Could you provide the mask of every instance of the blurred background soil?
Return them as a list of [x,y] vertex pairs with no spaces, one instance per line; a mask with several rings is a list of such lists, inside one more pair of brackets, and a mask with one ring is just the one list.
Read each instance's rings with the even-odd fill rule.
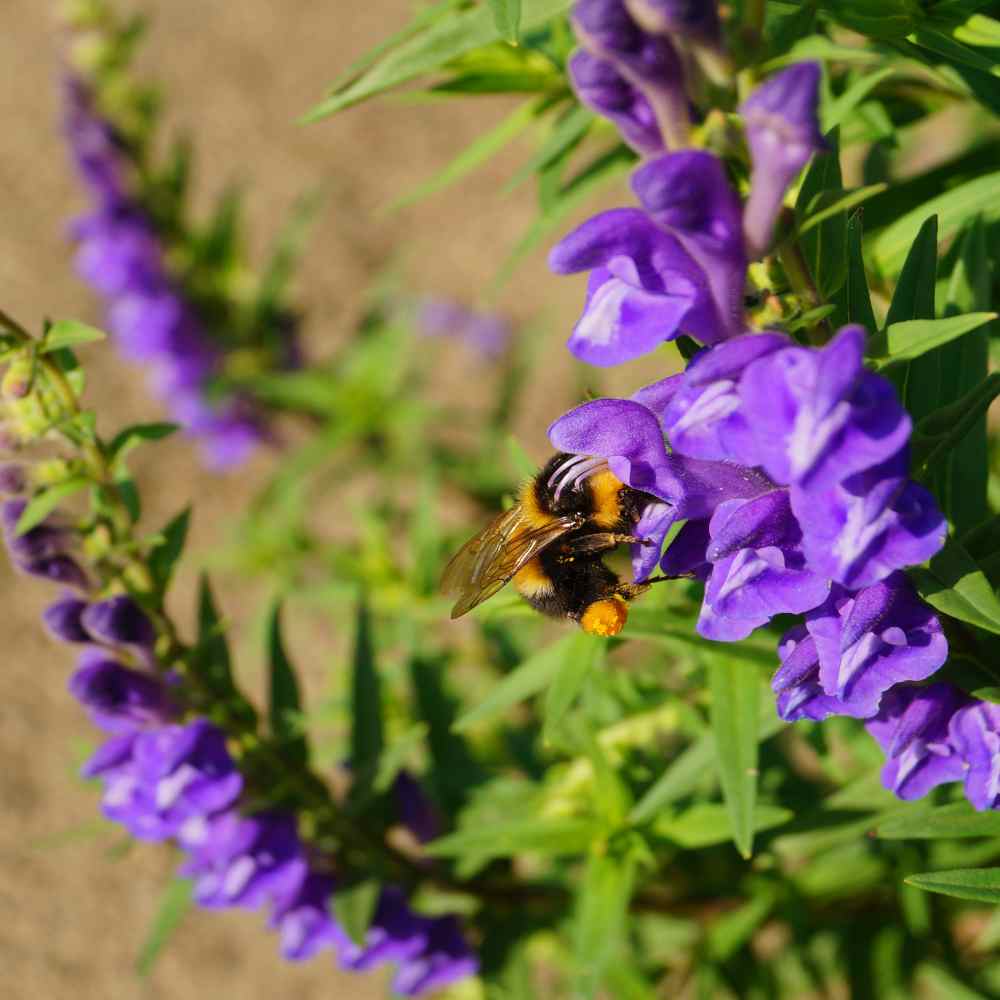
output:
[[[307,349],[315,358],[349,334],[373,285],[391,268],[409,291],[457,297],[471,304],[535,215],[530,184],[503,198],[498,189],[530,152],[516,146],[453,191],[396,214],[384,213],[387,203],[431,175],[508,109],[494,98],[430,103],[383,101],[309,127],[294,124],[350,61],[409,19],[410,0],[242,0],[234,2],[120,0],[120,9],[146,11],[153,20],[139,65],[163,86],[172,125],[189,130],[197,149],[196,204],[204,207],[233,176],[246,182],[251,236],[258,249],[269,241],[299,193],[322,185],[328,197],[301,273],[299,299],[307,314]],[[160,845],[134,844],[97,818],[97,793],[78,779],[77,768],[92,744],[94,731],[64,690],[73,655],[43,636],[37,616],[53,593],[40,582],[13,577],[0,559],[5,598],[0,643],[6,651],[0,707],[0,794],[5,815],[0,831],[0,958],[5,996],[85,1000],[210,997],[359,998],[385,995],[379,981],[341,974],[328,956],[297,967],[281,962],[260,913],[190,914],[146,981],[136,977],[134,963],[176,859]],[[0,304],[32,330],[47,316],[103,322],[98,302],[75,278],[65,236],[67,221],[83,207],[58,131],[59,40],[50,5],[40,0],[4,0],[5,29],[0,35],[0,121],[4,138],[0,166]],[[546,339],[519,423],[521,438],[536,459],[545,456],[544,428],[575,399],[580,383],[561,344],[579,303],[583,282],[549,276],[540,251],[526,261],[500,296],[498,307]],[[220,541],[267,471],[272,458],[265,456],[221,481],[199,469],[191,450],[178,437],[135,463],[151,526],[193,501],[196,515],[189,551],[205,551]],[[88,397],[106,434],[131,421],[159,419],[162,413],[133,369],[121,365],[110,348],[100,345],[83,351],[89,377]],[[221,574],[216,581],[221,605],[233,623],[243,675],[253,689],[259,667],[237,581]],[[185,629],[191,620],[195,566],[187,565],[173,594],[173,609]],[[446,380],[476,394],[475,362],[457,356],[443,364]],[[323,692],[323,661],[306,657],[309,693]],[[341,622],[330,622],[318,644],[335,642]],[[311,645],[311,636],[290,635],[291,647]],[[628,370],[615,376],[624,388],[635,380]]]

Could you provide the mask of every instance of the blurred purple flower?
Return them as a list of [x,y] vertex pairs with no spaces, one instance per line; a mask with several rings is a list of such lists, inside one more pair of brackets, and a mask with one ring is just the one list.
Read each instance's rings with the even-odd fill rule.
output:
[[664,151],[663,142],[653,109],[645,95],[622,75],[613,62],[594,55],[584,49],[578,49],[571,57],[568,63],[569,78],[575,92],[583,105],[612,122],[618,129],[626,143],[641,156],[655,155]]
[[502,356],[508,349],[512,335],[510,324],[503,317],[491,312],[481,312],[470,309],[457,301],[443,298],[426,298],[418,306],[417,323],[421,333],[426,336],[438,336],[452,338],[462,343],[485,360],[492,361]]
[[89,586],[88,576],[68,551],[72,542],[72,534],[46,520],[22,534],[17,533],[16,526],[27,505],[27,501],[22,499],[7,500],[0,511],[5,545],[15,568],[24,573],[83,590],[87,590]]
[[428,921],[414,914],[407,904],[402,891],[389,885],[382,890],[364,944],[359,944],[349,941],[343,944],[339,952],[340,965],[344,968],[359,971],[367,970],[385,962],[405,962],[423,953],[427,945]]
[[673,35],[717,46],[721,43],[721,28],[716,0],[625,0],[625,4],[634,19],[646,32]]
[[146,614],[132,598],[126,595],[118,595],[90,605],[81,613],[80,620],[83,627],[93,640],[110,645],[117,645],[151,651],[156,639],[154,627]]
[[43,623],[51,635],[59,641],[70,643],[90,643],[91,637],[82,624],[82,615],[89,605],[71,593],[67,594],[47,607],[42,616]]
[[476,974],[479,964],[464,939],[457,919],[450,915],[431,919],[425,919],[425,942],[421,951],[415,955],[401,962],[399,969],[392,982],[392,987],[395,992],[404,996],[417,996],[429,991],[440,990],[457,981]]
[[310,958],[323,948],[333,948],[338,950],[349,943],[349,938],[330,915],[330,905],[335,882],[331,877],[312,872],[308,875],[294,891],[276,898],[268,925],[278,931],[281,955],[288,960],[297,961]]
[[818,122],[819,85],[821,73],[819,63],[807,62],[791,66],[762,83],[741,106],[753,164],[750,191],[744,212],[744,230],[749,259],[760,259],[769,247],[774,226],[788,187],[812,156],[826,148]]
[[129,668],[110,658],[100,649],[91,648],[84,651],[79,658],[77,669],[70,678],[69,689],[75,698],[88,709],[92,720],[99,728],[111,733],[121,733],[164,724],[173,713],[163,682],[153,675]]

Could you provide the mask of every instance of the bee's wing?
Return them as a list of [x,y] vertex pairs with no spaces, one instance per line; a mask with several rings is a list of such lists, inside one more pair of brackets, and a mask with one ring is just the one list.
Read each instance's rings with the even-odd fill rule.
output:
[[443,592],[459,595],[450,616],[458,618],[499,591],[529,560],[547,546],[578,525],[577,519],[566,516],[540,526],[529,523],[519,503],[501,514],[481,532],[468,541],[455,555],[444,570],[441,585]]

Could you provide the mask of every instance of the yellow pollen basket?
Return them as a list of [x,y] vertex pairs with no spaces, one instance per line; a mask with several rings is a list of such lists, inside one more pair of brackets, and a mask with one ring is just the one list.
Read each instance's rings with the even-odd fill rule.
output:
[[608,599],[597,601],[588,606],[581,617],[580,622],[581,628],[589,634],[605,637],[619,634],[623,629],[628,617],[628,610],[626,602],[620,597],[616,596]]

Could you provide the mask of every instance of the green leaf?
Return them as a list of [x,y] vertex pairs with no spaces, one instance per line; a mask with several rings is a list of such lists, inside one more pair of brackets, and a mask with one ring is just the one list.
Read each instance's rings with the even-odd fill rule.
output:
[[[728,807],[720,803],[697,803],[676,816],[663,816],[656,821],[654,828],[656,834],[667,838],[686,849],[697,849],[722,843],[730,838],[728,817],[729,813]],[[754,831],[762,831],[783,825],[794,817],[794,813],[786,809],[758,804],[754,810],[752,824]]]
[[126,428],[117,434],[108,446],[108,454],[111,460],[116,460],[122,458],[141,442],[161,440],[175,433],[179,428],[177,424],[162,422],[138,424]]
[[[200,582],[198,602],[198,640],[192,655],[192,664],[196,672],[216,698],[226,700],[233,699],[237,694],[231,671],[231,660],[224,628],[219,615],[208,577],[203,573]],[[248,720],[256,717],[250,706],[245,706],[244,712]]]
[[928,219],[933,216],[938,216],[940,241],[946,241],[955,236],[961,228],[981,214],[985,223],[1000,218],[1000,171],[969,181],[925,202],[894,222],[879,234],[873,245],[873,255],[878,268],[889,276],[903,263],[908,251]]
[[456,730],[463,731],[476,724],[492,718],[542,690],[552,681],[575,646],[576,634],[572,633],[563,637],[527,659],[493,688],[480,704],[462,714],[453,725]]
[[559,119],[537,153],[522,167],[515,174],[504,188],[504,194],[508,193],[529,177],[544,170],[577,147],[593,126],[596,120],[594,114],[587,108],[581,105],[574,105]]
[[303,765],[308,761],[308,749],[305,737],[301,730],[302,722],[302,707],[300,691],[294,668],[287,655],[283,641],[281,623],[281,602],[276,601],[270,610],[267,635],[269,670],[269,727],[272,734],[280,743],[283,755],[292,763]]
[[364,945],[378,902],[381,891],[380,882],[376,879],[369,879],[342,887],[338,886],[332,897],[331,903],[334,919],[356,945]]
[[492,9],[497,31],[504,40],[514,45],[518,44],[519,38],[521,15],[521,0],[488,0]]
[[357,776],[369,776],[373,780],[384,745],[382,713],[381,687],[376,665],[369,610],[366,598],[362,597],[357,608],[351,684],[351,764]]
[[840,95],[826,106],[821,117],[821,128],[825,133],[842,124],[848,117],[869,95],[879,84],[898,71],[894,66],[888,66],[862,76],[853,83]]
[[1000,837],[1000,814],[992,811],[976,812],[966,801],[935,808],[918,807],[889,817],[879,824],[876,829],[877,836],[884,839],[923,839],[985,837]]
[[931,892],[938,893],[958,898],[996,904],[1000,903],[1000,867],[990,869],[964,869],[914,874],[905,879],[906,884]]
[[[985,411],[943,458],[931,487],[958,536],[987,519],[990,511],[987,499],[988,469],[988,450],[986,416]],[[992,303],[992,269],[985,228],[978,216],[965,231],[950,278],[946,295],[945,314],[950,315],[989,309]],[[964,338],[941,354],[942,404],[961,399],[987,378],[989,343],[993,330],[982,329]]]
[[552,741],[566,714],[579,694],[592,671],[600,668],[606,649],[606,642],[599,638],[580,631],[572,635],[572,640],[565,648],[565,654],[560,662],[547,692],[543,709],[544,724],[543,737],[544,741]]
[[[648,790],[629,815],[629,821],[637,826],[651,820],[668,805],[690,794],[704,779],[705,773],[716,758],[715,737],[711,734],[706,734],[681,753]],[[772,703],[764,702],[759,726],[759,742],[763,742],[785,727],[785,723],[776,714]]]
[[162,951],[193,904],[192,881],[185,879],[175,879],[168,886],[162,895],[150,928],[137,956],[135,968],[138,975],[142,978],[148,977]]
[[869,341],[868,354],[877,361],[879,370],[884,370],[896,364],[909,361],[954,341],[972,331],[979,329],[997,317],[996,313],[983,312],[952,316],[943,319],[915,320],[893,323]]
[[753,821],[757,792],[757,771],[759,728],[759,697],[760,681],[758,671],[729,657],[724,653],[714,652],[707,657],[709,685],[712,698],[711,717],[720,779],[729,817],[733,840],[741,855],[745,858],[751,857],[754,831]]
[[[496,41],[500,37],[492,9],[486,6],[479,6],[436,21],[419,34],[391,51],[360,78],[321,102],[304,116],[303,122],[313,122],[424,74],[430,73],[466,53]],[[535,0],[527,5],[521,20],[521,31],[527,32],[543,25],[567,9],[572,0]]]
[[800,236],[809,232],[817,226],[831,218],[858,206],[867,199],[887,189],[888,185],[883,182],[847,191],[837,190],[825,190],[820,192],[809,207],[804,220],[799,228]]
[[459,857],[466,855],[485,860],[512,856],[524,852],[534,852],[549,856],[573,855],[585,850],[601,835],[602,829],[593,819],[565,818],[521,819],[516,818],[507,823],[498,823],[485,827],[480,826],[462,830],[434,841],[426,846],[426,852],[433,857]]
[[172,519],[164,528],[148,556],[148,564],[160,596],[166,593],[176,564],[184,549],[190,522],[191,508],[187,507]]
[[[933,320],[935,316],[935,288],[937,272],[937,216],[931,216],[922,226],[907,256],[887,314],[886,327],[914,320]],[[938,393],[938,369],[934,359],[924,359],[895,366],[887,374],[889,381],[893,383],[903,404],[916,421],[933,410]]]
[[44,521],[59,505],[65,499],[90,485],[89,480],[82,476],[77,476],[51,486],[36,494],[26,505],[15,527],[15,534],[20,537]]
[[987,578],[958,541],[949,537],[944,547],[930,562],[929,569],[917,568],[909,571],[921,597],[942,613],[1000,635],[1000,604]]
[[844,285],[834,298],[837,305],[836,316],[834,323],[835,328],[848,324],[855,323],[862,325],[871,335],[877,330],[877,324],[872,307],[862,248],[862,215],[859,210],[849,215],[847,231],[847,269]]
[[463,178],[498,153],[534,121],[539,112],[539,104],[533,100],[520,105],[494,128],[477,137],[473,142],[438,174],[389,204],[388,211],[395,211],[431,195],[442,191]]
[[73,320],[59,320],[52,324],[48,329],[39,348],[39,353],[46,354],[87,343],[106,339],[107,334],[96,328],[81,322]]
[[602,852],[592,852],[588,859],[577,897],[572,931],[575,975],[573,997],[594,998],[603,983],[606,970],[615,959],[622,945],[626,927],[628,908],[635,881],[635,863],[630,854],[620,857]]
[[[846,278],[847,238],[847,214],[845,210],[834,208],[833,214],[825,215],[823,220],[803,235],[800,240],[801,249],[817,288],[824,298],[828,298],[838,291]],[[835,129],[826,136],[829,151],[814,157],[807,170],[798,195],[795,210],[798,226],[803,226],[814,206],[833,192],[843,195],[843,181],[840,167],[838,131]]]
[[754,896],[746,904],[731,912],[724,914],[711,924],[705,942],[707,952],[717,962],[727,961],[741,948],[746,944],[773,909],[777,901],[778,892],[775,887],[766,884],[759,887]]

